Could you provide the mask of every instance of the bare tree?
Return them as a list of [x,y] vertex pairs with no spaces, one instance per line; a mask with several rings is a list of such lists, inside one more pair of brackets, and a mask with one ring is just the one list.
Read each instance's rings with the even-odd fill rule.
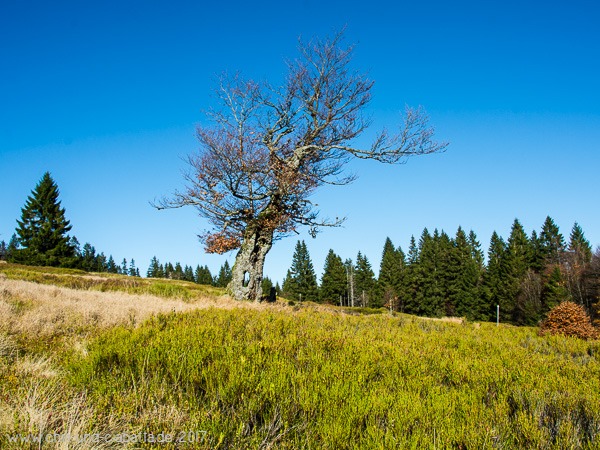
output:
[[284,84],[278,87],[243,79],[239,76],[222,76],[217,91],[222,108],[208,112],[213,126],[201,126],[196,130],[201,150],[187,159],[192,170],[186,176],[187,188],[156,204],[159,209],[192,205],[212,224],[213,230],[200,236],[208,252],[223,253],[238,248],[229,290],[236,299],[260,300],[264,259],[274,241],[293,232],[300,226],[307,226],[313,236],[320,227],[338,227],[344,219],[322,219],[309,198],[315,189],[325,184],[344,185],[353,181],[354,177],[344,172],[345,164],[353,157],[394,164],[404,161],[407,157],[443,151],[448,144],[433,142],[433,131],[423,110],[407,108],[403,123],[397,133],[380,132],[369,148],[360,148],[353,143],[370,124],[363,113],[371,98],[372,80],[350,68],[353,49],[341,47],[341,32],[332,39],[299,44],[300,58],[288,63],[288,75]]

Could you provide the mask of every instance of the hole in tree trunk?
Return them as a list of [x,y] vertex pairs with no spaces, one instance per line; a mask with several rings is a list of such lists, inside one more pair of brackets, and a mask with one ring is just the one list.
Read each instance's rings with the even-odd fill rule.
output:
[[243,282],[243,286],[246,287],[249,285],[250,280],[250,276],[249,272],[244,271]]

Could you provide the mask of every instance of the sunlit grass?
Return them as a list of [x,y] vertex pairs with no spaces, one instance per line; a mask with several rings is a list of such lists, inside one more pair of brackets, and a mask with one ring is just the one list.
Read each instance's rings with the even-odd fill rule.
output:
[[[18,433],[143,433],[198,433],[188,448],[256,448],[359,449],[368,448],[539,449],[600,448],[600,342],[553,336],[539,336],[536,328],[521,328],[455,320],[430,320],[381,310],[353,310],[307,303],[264,305],[234,301],[220,294],[202,297],[192,283],[148,280],[2,265],[0,269],[0,448],[106,448],[100,444],[62,447],[48,442],[29,446],[9,442],[8,436]],[[137,444],[130,448],[183,448],[167,444]],[[109,280],[112,288],[100,289]],[[147,289],[135,294],[131,288]]]

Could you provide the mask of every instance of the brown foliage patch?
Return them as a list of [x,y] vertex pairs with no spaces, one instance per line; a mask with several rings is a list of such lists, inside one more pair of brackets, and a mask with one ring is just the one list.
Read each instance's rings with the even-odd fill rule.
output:
[[583,307],[573,302],[565,301],[553,308],[548,314],[547,318],[541,323],[540,330],[540,334],[560,334],[577,337],[583,339],[598,339],[598,330],[592,324],[588,315]]

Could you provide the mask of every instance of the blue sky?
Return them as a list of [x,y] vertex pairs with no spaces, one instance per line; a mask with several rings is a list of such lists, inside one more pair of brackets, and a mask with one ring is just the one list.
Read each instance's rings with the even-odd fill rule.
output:
[[279,2],[23,1],[3,2],[0,18],[0,239],[10,240],[26,198],[47,169],[61,188],[61,198],[77,238],[118,259],[133,257],[144,272],[153,255],[164,261],[209,265],[213,272],[234,255],[206,255],[196,236],[209,226],[192,210],[155,211],[148,202],[183,186],[181,158],[197,149],[193,128],[205,120],[202,111],[211,106],[215,76],[226,70],[277,83],[285,74],[284,59],[296,57],[297,37],[326,36],[346,26],[346,42],[356,44],[354,64],[376,81],[370,110],[375,129],[396,124],[405,104],[426,107],[440,139],[452,143],[446,153],[413,159],[397,167],[362,161],[348,167],[360,176],[352,186],[322,189],[314,197],[324,215],[348,217],[343,229],[325,230],[314,240],[303,233],[277,242],[267,258],[265,273],[280,282],[288,269],[297,238],[305,239],[319,276],[329,247],[347,259],[362,250],[377,270],[385,237],[406,249],[411,235],[418,237],[424,227],[443,229],[453,235],[459,225],[476,231],[485,249],[494,230],[507,237],[514,217],[519,218],[528,232],[540,228],[547,214],[553,217],[566,236],[577,220],[594,246],[600,244],[600,213],[597,184],[600,154],[600,9],[593,1],[551,2],[380,2],[318,1]]

